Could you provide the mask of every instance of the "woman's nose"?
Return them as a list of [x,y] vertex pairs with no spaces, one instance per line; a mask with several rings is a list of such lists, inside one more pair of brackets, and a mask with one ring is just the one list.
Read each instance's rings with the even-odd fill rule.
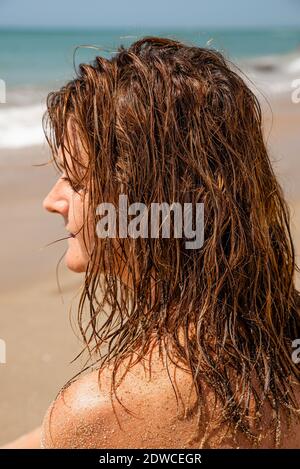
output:
[[54,213],[58,213],[64,216],[68,215],[68,202],[65,198],[61,197],[59,197],[53,190],[48,193],[48,194],[43,201],[43,208],[48,211]]

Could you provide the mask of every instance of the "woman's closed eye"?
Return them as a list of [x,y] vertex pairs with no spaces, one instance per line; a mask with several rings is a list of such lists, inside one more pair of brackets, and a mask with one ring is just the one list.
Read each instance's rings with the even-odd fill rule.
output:
[[69,177],[65,176],[61,176],[60,179],[64,181],[67,181],[71,188],[76,192],[82,191],[84,189],[83,185],[78,182],[72,181]]

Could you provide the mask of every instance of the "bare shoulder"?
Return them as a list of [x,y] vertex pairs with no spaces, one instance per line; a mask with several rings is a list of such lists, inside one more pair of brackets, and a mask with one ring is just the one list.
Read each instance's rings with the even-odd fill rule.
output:
[[75,381],[61,391],[47,411],[43,421],[42,430],[42,447],[47,448],[142,448],[191,447],[189,442],[192,431],[191,427],[192,422],[181,418],[185,408],[179,404],[183,391],[187,399],[193,395],[187,395],[189,388],[187,384],[188,374],[177,370],[175,378],[178,391],[177,400],[168,373],[156,364],[155,369],[151,371],[151,380],[149,374],[141,364],[128,371],[117,391],[119,403],[115,398],[111,399],[112,368],[107,367],[101,372],[100,383],[98,370],[89,373]]
[[[167,368],[154,359],[150,376],[146,365],[138,364],[128,371],[117,391],[119,402],[111,396],[112,367],[103,368],[99,378],[98,370],[86,374],[61,391],[49,408],[44,418],[42,428],[42,446],[46,448],[200,448],[199,437],[194,439],[197,422],[197,415],[187,415],[186,411],[196,399],[190,375],[176,367]],[[290,432],[285,426],[282,430],[282,437],[281,448],[300,448],[300,433],[298,425],[294,425]],[[230,438],[226,440],[218,435],[209,447],[251,447],[242,435],[234,444]],[[262,447],[269,448],[274,447],[273,438],[266,437],[262,443]],[[125,369],[120,368],[121,377]],[[174,391],[174,382],[176,382],[176,395]],[[299,397],[299,385],[296,393]]]
[[67,387],[62,389],[59,394],[49,407],[43,420],[42,427],[42,437],[41,439],[42,447],[49,448],[70,448],[93,447],[97,440],[98,445],[98,436],[102,434],[105,428],[109,426],[110,413],[110,406],[107,396],[100,392],[97,382],[97,372],[94,371],[76,380]]

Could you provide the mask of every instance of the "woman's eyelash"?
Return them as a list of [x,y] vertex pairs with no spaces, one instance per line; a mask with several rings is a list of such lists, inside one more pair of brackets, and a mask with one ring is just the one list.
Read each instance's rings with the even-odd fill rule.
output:
[[67,181],[69,183],[73,190],[82,190],[83,188],[83,186],[78,183],[78,184],[72,182],[69,178],[65,176],[61,176],[61,180]]

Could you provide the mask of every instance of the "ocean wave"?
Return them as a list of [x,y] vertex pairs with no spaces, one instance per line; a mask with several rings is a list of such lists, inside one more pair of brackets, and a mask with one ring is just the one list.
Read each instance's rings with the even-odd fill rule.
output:
[[294,89],[295,80],[300,80],[300,52],[290,54],[267,56],[241,61],[240,65],[243,71],[251,82],[250,85],[254,91],[260,92],[261,91],[271,98],[279,95],[284,96],[291,95]]
[[19,106],[15,105],[7,108],[5,104],[0,104],[0,148],[20,148],[35,145],[41,145],[46,141],[42,126],[42,116],[46,109],[45,105],[39,103],[23,106]]

